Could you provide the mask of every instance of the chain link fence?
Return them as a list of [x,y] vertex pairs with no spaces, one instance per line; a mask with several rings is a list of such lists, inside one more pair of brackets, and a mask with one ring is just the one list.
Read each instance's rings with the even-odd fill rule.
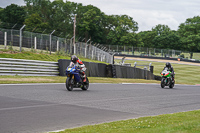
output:
[[116,53],[130,55],[146,56],[163,57],[180,58],[191,59],[196,60],[200,60],[200,53],[196,52],[191,52],[178,50],[168,49],[163,49],[151,48],[139,47],[127,46],[111,45],[101,45],[104,47],[111,53]]
[[93,45],[81,42],[76,42],[74,45],[72,39],[61,38],[50,34],[43,34],[24,31],[22,33],[20,37],[20,30],[8,29],[6,29],[0,28],[0,46],[8,47],[11,46],[15,46],[20,48],[20,42],[21,44],[22,49],[28,48],[33,50],[33,49],[49,51],[51,55],[51,52],[63,52],[71,55],[73,54],[90,59],[96,60],[108,63],[112,63],[113,62],[113,58],[112,54],[116,53],[123,54],[131,55],[148,56],[160,57],[181,58],[193,60],[200,60],[200,53],[176,50],[168,49],[158,49],[154,48],[136,47],[131,46],[111,45],[99,45],[101,44]]
[[112,63],[113,61],[113,56],[107,52],[90,44],[85,43],[81,42],[76,42],[74,45],[72,39],[61,38],[50,34],[42,34],[25,31],[23,31],[21,35],[20,30],[8,29],[4,29],[0,28],[0,45],[4,46],[5,48],[13,46],[19,47],[20,51],[25,49],[26,48],[33,50],[33,49],[49,51],[51,55],[51,52],[63,52],[71,55],[76,54],[76,55],[90,59],[96,60],[108,63]]

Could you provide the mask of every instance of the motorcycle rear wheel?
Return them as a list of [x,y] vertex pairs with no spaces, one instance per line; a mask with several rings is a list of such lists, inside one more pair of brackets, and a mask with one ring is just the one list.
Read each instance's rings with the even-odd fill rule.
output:
[[66,87],[68,91],[72,91],[73,89],[73,84],[71,83],[72,81],[70,80],[74,80],[69,77],[66,79]]

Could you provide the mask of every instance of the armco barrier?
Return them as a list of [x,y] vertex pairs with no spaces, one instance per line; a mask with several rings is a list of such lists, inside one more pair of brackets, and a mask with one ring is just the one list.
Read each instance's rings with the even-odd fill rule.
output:
[[[86,75],[90,77],[106,77],[123,78],[127,78],[144,79],[149,79],[153,80],[154,79],[154,75],[150,71],[138,68],[126,66],[116,65],[107,65],[102,63],[84,62],[83,62],[85,65],[87,69],[86,71]],[[59,68],[60,76],[65,76],[65,71],[70,62],[70,60],[69,60],[62,59],[58,61],[59,63]]]
[[0,75],[15,75],[32,76],[58,76],[59,74],[58,67],[58,63],[56,62],[38,61],[36,60],[26,60],[20,59],[4,58],[0,58]]

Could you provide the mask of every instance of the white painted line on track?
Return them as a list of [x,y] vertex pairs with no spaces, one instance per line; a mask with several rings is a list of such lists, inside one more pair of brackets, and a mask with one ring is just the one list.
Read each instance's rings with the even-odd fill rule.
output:
[[[158,83],[120,83],[123,85],[161,85]],[[180,84],[175,84],[175,86],[200,86],[200,85],[196,84],[198,85],[194,85]]]
[[61,105],[59,104],[44,104],[46,105],[41,105],[27,106],[18,107],[4,108],[0,108],[0,111],[9,110],[22,109],[29,108],[42,107],[52,106],[57,105]]
[[[22,84],[0,84],[0,86],[20,86],[25,85],[23,86],[30,85],[63,85],[66,83],[24,83]],[[106,84],[104,85],[108,84],[112,84],[110,85],[114,84],[113,85],[117,84],[128,85],[159,85],[159,83],[89,83],[92,84],[98,84],[96,85],[100,84],[98,85]],[[181,84],[176,84],[174,85],[183,86],[200,86],[200,84],[193,85]]]
[[[0,86],[5,86],[7,85],[10,86],[8,85],[13,86],[19,85],[17,86],[26,85],[57,85],[55,84],[61,85],[66,83],[23,83],[21,84],[0,84]],[[89,83],[92,84],[114,84],[112,83]]]
[[59,84],[65,84],[63,83],[25,83],[21,84],[0,84],[0,86],[7,86],[5,85],[10,86],[8,85],[12,86],[16,86],[19,85],[17,86],[26,85],[49,85],[56,84],[54,85]]

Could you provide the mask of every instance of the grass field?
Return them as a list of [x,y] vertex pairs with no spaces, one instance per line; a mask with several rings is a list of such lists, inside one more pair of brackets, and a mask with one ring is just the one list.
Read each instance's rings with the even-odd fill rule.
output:
[[197,111],[181,112],[182,113],[169,114],[161,115],[157,116],[143,117],[135,119],[126,120],[113,122],[94,125],[85,126],[77,128],[72,129],[68,129],[64,131],[58,132],[61,133],[199,133],[200,131],[200,119],[199,121],[200,115],[200,110],[195,110]]
[[[67,77],[63,76],[64,77],[58,76],[54,77],[56,76],[50,77],[52,76],[44,77],[35,77],[19,76],[15,75],[17,76],[0,76],[0,84],[12,84],[29,83],[65,83]],[[88,77],[90,83],[158,83],[159,85],[160,81],[152,80],[136,79],[116,78],[110,78],[94,77]]]
[[[200,84],[200,66],[196,66],[190,65],[179,64],[171,63],[174,69],[175,73],[175,80],[177,84],[190,84],[192,85],[196,84]],[[144,65],[149,65],[149,63],[152,63],[152,66],[154,66],[154,72],[152,72],[156,75],[160,75],[160,73],[163,69],[165,65],[166,62],[158,62],[146,61],[130,60],[126,60],[125,63],[130,63],[132,67],[133,65],[134,67],[134,63],[137,62],[137,64]],[[138,66],[138,67],[143,69],[145,67],[143,66]],[[122,60],[115,60],[116,62],[120,62]]]

